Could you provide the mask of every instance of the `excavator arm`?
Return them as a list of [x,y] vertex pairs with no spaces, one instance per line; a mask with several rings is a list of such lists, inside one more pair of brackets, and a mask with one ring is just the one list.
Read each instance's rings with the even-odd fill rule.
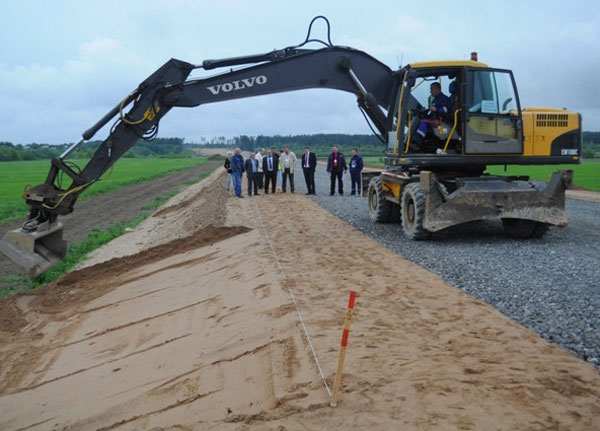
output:
[[[52,162],[45,182],[29,189],[23,195],[30,210],[29,216],[21,229],[7,233],[0,243],[0,250],[30,276],[35,277],[62,259],[66,253],[66,243],[62,238],[62,225],[56,221],[58,216],[71,213],[79,195],[94,183],[140,139],[151,139],[156,135],[161,118],[174,107],[189,107],[229,100],[306,89],[324,88],[350,92],[357,96],[358,105],[368,117],[382,136],[386,134],[386,115],[383,110],[389,110],[391,93],[395,76],[389,67],[363,52],[350,48],[330,45],[320,49],[301,49],[304,44],[263,54],[217,60],[206,60],[200,65],[195,65],[172,58],[151,75],[101,119],[83,134],[81,139]],[[99,129],[115,120],[107,138],[101,143],[88,163],[80,171],[65,159],[82,143],[92,138]],[[240,65],[240,68],[205,78],[187,79],[194,69],[211,69]],[[71,178],[71,184],[64,189],[57,179],[59,175]]]

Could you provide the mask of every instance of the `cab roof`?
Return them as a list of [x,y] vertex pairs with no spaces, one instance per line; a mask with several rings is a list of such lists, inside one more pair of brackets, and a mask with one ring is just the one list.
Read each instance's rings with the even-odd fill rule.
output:
[[409,66],[415,69],[425,68],[448,67],[465,67],[484,68],[488,68],[488,65],[480,62],[463,60],[455,61],[449,60],[447,61],[440,61],[420,62],[410,63]]

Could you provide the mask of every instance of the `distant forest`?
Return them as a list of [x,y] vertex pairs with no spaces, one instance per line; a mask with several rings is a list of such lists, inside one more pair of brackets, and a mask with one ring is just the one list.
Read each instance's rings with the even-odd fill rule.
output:
[[[142,140],[138,141],[123,157],[130,158],[163,157],[193,157],[195,154],[190,147],[185,144],[183,138],[158,138],[149,142]],[[53,145],[32,143],[27,145],[15,145],[9,142],[0,142],[0,161],[18,161],[27,160],[50,159],[57,157],[72,144]],[[89,141],[79,146],[68,158],[75,158],[86,159],[91,158],[102,141]]]
[[314,135],[268,136],[262,136],[252,137],[244,135],[233,138],[233,147],[239,147],[243,150],[252,151],[261,148],[267,149],[272,148],[279,150],[285,146],[289,146],[291,150],[299,154],[303,152],[303,148],[307,146],[319,156],[324,156],[330,153],[333,145],[337,146],[341,152],[349,153],[352,148],[357,148],[365,156],[380,156],[384,151],[384,145],[373,135],[322,134],[321,134]]
[[[141,140],[123,156],[127,158],[166,157],[196,157],[194,149],[203,147],[212,148],[231,148],[238,147],[249,151],[261,148],[271,148],[280,149],[285,146],[289,146],[295,153],[301,153],[304,146],[308,146],[319,155],[325,155],[329,153],[333,145],[338,146],[342,152],[348,153],[353,148],[358,148],[364,156],[380,156],[384,149],[383,145],[374,135],[322,134],[309,135],[267,136],[260,135],[255,137],[244,135],[237,136],[232,138],[216,137],[209,139],[202,139],[200,143],[186,143],[184,138],[157,138],[150,142]],[[70,144],[53,145],[33,143],[28,145],[14,144],[7,142],[0,142],[0,161],[14,161],[48,159],[58,157]],[[600,132],[583,132],[583,156],[587,158],[600,157]],[[79,158],[86,159],[91,157],[102,141],[90,141],[81,145],[69,158]]]
[[583,131],[583,158],[600,158],[600,132],[589,132]]

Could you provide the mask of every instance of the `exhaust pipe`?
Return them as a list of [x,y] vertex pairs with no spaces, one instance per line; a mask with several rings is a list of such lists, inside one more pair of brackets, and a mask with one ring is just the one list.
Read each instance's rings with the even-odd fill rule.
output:
[[0,242],[0,252],[22,269],[29,278],[34,278],[56,264],[64,258],[67,252],[67,241],[63,240],[63,227],[62,223],[57,223],[49,226],[45,229],[32,232],[25,231],[21,228],[7,232]]

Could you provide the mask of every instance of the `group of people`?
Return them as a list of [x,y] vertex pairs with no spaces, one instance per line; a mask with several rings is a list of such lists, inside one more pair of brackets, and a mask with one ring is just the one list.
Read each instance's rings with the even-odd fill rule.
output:
[[[251,151],[248,158],[244,159],[240,148],[228,152],[224,167],[227,171],[226,191],[233,190],[238,198],[243,198],[242,191],[242,177],[245,172],[247,179],[247,196],[258,195],[258,190],[263,190],[265,194],[280,192],[285,194],[289,185],[290,193],[295,193],[294,174],[296,166],[299,162],[303,171],[308,195],[316,195],[315,182],[314,176],[317,164],[317,158],[315,153],[311,151],[309,147],[305,147],[302,157],[298,160],[294,152],[287,146],[278,152],[273,148],[266,150],[262,148],[255,152]],[[352,157],[347,165],[345,156],[334,146],[327,162],[327,171],[330,175],[330,196],[334,195],[336,181],[338,185],[338,193],[343,196],[343,179],[346,172],[350,171],[352,187],[351,195],[360,194],[361,188],[361,173],[364,166],[362,158],[358,153],[357,149],[352,149]]]

